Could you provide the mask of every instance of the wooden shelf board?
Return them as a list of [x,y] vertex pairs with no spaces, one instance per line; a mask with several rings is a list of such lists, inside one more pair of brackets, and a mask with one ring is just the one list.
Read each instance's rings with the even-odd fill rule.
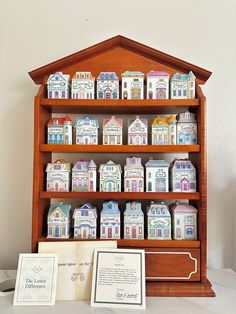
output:
[[149,200],[149,199],[153,200],[158,199],[181,199],[200,200],[200,192],[191,193],[187,193],[165,192],[50,192],[44,191],[40,193],[40,197],[44,199],[57,198],[67,198],[90,199],[122,199],[126,200],[135,199],[144,199]]
[[[117,239],[118,247],[136,247],[159,248],[157,247],[166,248],[200,248],[200,241],[198,240],[150,240],[146,239],[142,240],[135,240],[119,239],[118,241]],[[65,241],[108,241],[108,239],[96,239],[90,240],[84,239],[86,240],[74,239],[75,238],[71,237],[68,239],[54,238],[40,237],[38,241],[40,242],[44,242]]]
[[65,113],[89,113],[98,114],[105,113],[103,114],[116,113],[116,114],[123,113],[154,113],[178,113],[180,108],[180,111],[185,110],[184,107],[195,107],[199,106],[199,99],[175,99],[153,100],[121,100],[123,99],[115,100],[102,100],[94,99],[90,100],[86,99],[82,100],[74,99],[55,99],[41,98],[40,102],[41,106],[48,110],[52,112]]
[[152,152],[150,153],[166,152],[170,153],[183,152],[200,152],[200,145],[75,145],[77,144],[71,145],[62,145],[44,144],[40,144],[40,152],[66,152],[71,153],[75,152],[75,153],[79,152],[88,153],[138,153],[142,152],[143,153],[147,153]]

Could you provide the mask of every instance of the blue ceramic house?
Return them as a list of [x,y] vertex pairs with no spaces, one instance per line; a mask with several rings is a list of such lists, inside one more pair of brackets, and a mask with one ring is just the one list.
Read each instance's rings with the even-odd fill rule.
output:
[[171,80],[171,99],[180,99],[195,98],[195,81],[196,77],[191,70],[188,74],[184,74],[176,73],[173,76]]
[[87,203],[82,206],[78,208],[74,209],[73,215],[74,223],[74,238],[83,239],[96,239],[96,235],[97,217],[97,212],[96,207],[95,207],[88,203]]
[[101,72],[97,78],[97,99],[119,99],[119,79],[115,72]]
[[107,201],[103,203],[103,208],[101,212],[100,219],[100,238],[103,239],[120,239],[120,211],[118,207],[118,202],[114,201]]
[[47,218],[48,229],[48,233],[47,237],[50,238],[69,238],[70,234],[71,214],[71,205],[67,204],[59,203],[61,204],[53,204],[50,206]]

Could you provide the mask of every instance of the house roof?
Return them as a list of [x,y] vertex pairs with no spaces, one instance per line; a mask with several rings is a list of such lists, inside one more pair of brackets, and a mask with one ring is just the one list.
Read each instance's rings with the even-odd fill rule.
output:
[[95,78],[92,74],[91,72],[87,72],[83,71],[81,72],[76,72],[72,78],[72,80],[95,80]]
[[171,167],[173,171],[195,171],[195,168],[192,163],[189,159],[177,159],[172,162],[172,167]]
[[77,161],[74,165],[72,169],[72,171],[88,171],[90,167],[91,168],[96,168],[96,165],[94,161],[92,160],[88,161]]
[[141,118],[138,116],[136,116],[135,119],[128,119],[128,127],[131,128],[132,128],[132,124],[136,123],[134,122],[139,122],[143,124],[144,127],[147,127],[148,125],[148,120],[145,118]]
[[74,209],[73,216],[73,218],[75,218],[76,212],[81,211],[81,216],[87,216],[89,215],[89,211],[92,211],[94,215],[94,218],[97,218],[97,212],[96,207],[92,206],[90,203],[86,203],[80,207]]
[[101,215],[120,215],[120,212],[118,206],[118,202],[114,201],[107,201],[103,203],[103,207],[101,213]]
[[172,78],[171,81],[176,81],[174,80],[180,81],[178,80],[187,81],[188,78],[196,78],[196,77],[192,71],[191,71],[187,74],[185,74],[175,73]]
[[122,170],[120,164],[116,164],[112,161],[110,160],[105,164],[100,164],[99,171],[100,172],[101,172],[101,168],[107,165],[112,165],[116,167],[119,171],[121,174],[122,172]]
[[162,71],[154,71],[152,70],[147,73],[147,77],[155,77],[159,76],[158,77],[162,76],[165,77],[169,77],[170,75],[169,73]]
[[54,211],[58,208],[65,217],[69,218],[70,215],[71,205],[67,204],[52,204],[49,209],[48,216],[48,217],[52,215]]
[[71,122],[72,124],[72,120],[68,114],[63,118],[61,117],[54,117],[51,119],[50,120],[47,125],[50,126],[63,126],[64,124],[64,122]]
[[191,123],[196,122],[195,115],[195,114],[188,111],[181,113],[178,115],[178,122],[180,122]]
[[152,126],[164,126],[168,127],[168,121],[166,117],[157,116],[152,123]]
[[[205,83],[211,75],[211,72],[207,70],[175,57],[128,38],[120,35],[111,38],[106,40],[70,55],[38,68],[29,72],[29,74],[36,84],[43,84],[46,78],[51,74],[59,70],[61,71],[72,70],[66,73],[75,74],[74,66],[83,69],[79,65],[96,56],[102,55],[112,50],[117,49],[135,54],[151,61],[150,65],[143,63],[139,69],[139,70],[147,72],[152,69],[154,64],[162,64],[161,70],[166,70],[168,73],[170,67],[176,71],[187,73],[192,70],[195,74],[197,78],[201,83]],[[125,59],[122,63],[122,67],[121,71],[126,69]],[[104,69],[107,63],[107,59],[102,58],[104,63],[103,68]],[[118,69],[117,65],[114,70]],[[87,65],[85,69],[88,69]],[[89,69],[89,70],[93,71],[93,69]],[[114,61],[112,61],[113,65]]]
[[77,118],[75,121],[74,125],[77,127],[84,126],[85,123],[86,125],[86,121],[93,121],[95,122],[95,126],[93,126],[99,128],[98,120],[92,117],[87,115],[87,116],[82,117],[84,118]]
[[143,213],[141,207],[141,202],[127,202],[126,205],[126,209],[124,213],[125,216],[143,216]]
[[144,73],[140,71],[126,71],[120,76],[125,77],[144,77]]
[[164,160],[150,160],[145,164],[147,168],[148,167],[167,167],[169,166],[168,162],[167,162]]
[[[53,163],[48,163],[47,165],[46,172],[53,171],[58,172],[65,171],[69,172],[71,171],[71,167],[70,163],[66,163],[64,160],[60,159],[55,162]],[[57,165],[61,165],[60,170],[59,167],[57,167]]]
[[103,119],[103,128],[104,128],[108,127],[113,121],[118,127],[122,128],[123,126],[123,119],[116,119],[115,116],[113,116],[109,119]]
[[119,79],[115,72],[100,72],[99,77],[98,75],[97,80],[119,80]]
[[191,205],[184,203],[176,202],[170,205],[170,207],[171,211],[176,212],[192,212],[196,213],[197,211],[197,209],[192,205]]
[[141,158],[133,156],[129,158],[126,158],[126,165],[124,166],[125,170],[127,168],[139,168],[143,169],[143,167],[141,163]]
[[[149,217],[164,216],[170,217],[170,213],[168,209],[167,205],[164,204],[164,202],[156,203],[158,202],[152,202],[148,208],[148,215]],[[160,212],[162,213],[159,213]]]
[[51,74],[48,79],[47,83],[50,83],[48,82],[52,81],[58,77],[58,79],[59,77],[61,81],[66,81],[64,82],[68,83],[70,79],[70,75],[68,74],[64,74],[61,72],[56,72],[52,74]]

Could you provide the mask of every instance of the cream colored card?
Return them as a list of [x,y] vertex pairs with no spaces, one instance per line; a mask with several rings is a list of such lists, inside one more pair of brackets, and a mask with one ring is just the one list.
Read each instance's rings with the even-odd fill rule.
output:
[[39,245],[39,249],[38,249],[40,253],[59,253],[58,281],[56,295],[56,300],[90,300],[91,294],[92,275],[93,265],[93,256],[95,248],[117,248],[117,241],[67,241],[65,242],[40,242]]
[[13,305],[28,305],[55,305],[56,288],[57,280],[58,258],[58,254],[20,254],[19,257],[17,274]]
[[91,298],[91,306],[100,307],[114,307],[134,309],[146,309],[145,275],[145,257],[144,250],[116,249],[117,250],[103,249],[96,249],[94,255],[93,276]]

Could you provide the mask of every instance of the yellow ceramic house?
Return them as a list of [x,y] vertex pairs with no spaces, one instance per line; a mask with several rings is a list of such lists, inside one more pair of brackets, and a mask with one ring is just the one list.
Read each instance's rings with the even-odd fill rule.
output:
[[158,116],[154,119],[154,120],[152,124],[152,145],[167,145],[168,143],[168,122],[166,117]]

